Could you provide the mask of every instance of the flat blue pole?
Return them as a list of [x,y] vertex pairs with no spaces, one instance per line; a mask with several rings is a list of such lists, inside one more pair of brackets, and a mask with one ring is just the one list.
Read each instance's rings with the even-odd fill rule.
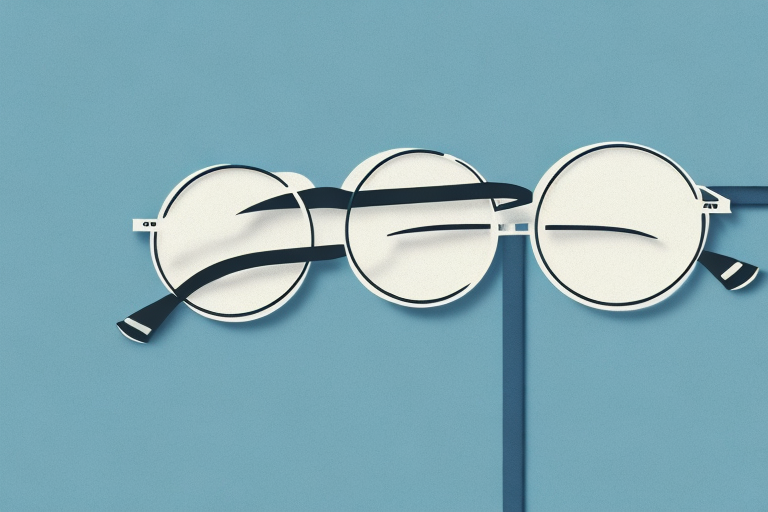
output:
[[525,337],[525,257],[528,238],[524,236],[502,236],[503,276],[503,450],[503,512],[525,512],[525,362],[526,358]]

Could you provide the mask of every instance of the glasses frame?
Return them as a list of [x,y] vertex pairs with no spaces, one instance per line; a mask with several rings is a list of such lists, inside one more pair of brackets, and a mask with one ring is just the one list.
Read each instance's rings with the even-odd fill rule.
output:
[[[369,279],[355,261],[349,233],[350,216],[355,208],[392,204],[406,204],[474,199],[489,199],[493,207],[493,223],[489,226],[495,237],[495,253],[498,249],[498,236],[528,236],[537,262],[549,280],[566,295],[587,306],[611,310],[637,309],[658,303],[678,289],[692,272],[696,261],[701,261],[727,289],[735,289],[745,286],[757,276],[757,267],[704,250],[709,227],[709,213],[730,213],[730,200],[715,190],[729,190],[744,198],[745,192],[726,187],[712,189],[697,185],[683,169],[666,155],[645,146],[624,142],[607,142],[580,148],[563,157],[543,175],[533,193],[516,185],[488,182],[470,165],[450,155],[431,150],[408,148],[391,150],[369,158],[352,171],[341,188],[325,187],[317,188],[304,176],[293,173],[273,173],[257,167],[225,164],[204,168],[188,176],[173,189],[164,202],[157,219],[133,219],[134,231],[149,231],[153,265],[170,294],[117,323],[120,330],[127,338],[144,343],[177,305],[182,302],[202,316],[221,321],[248,321],[268,315],[286,303],[297,291],[308,273],[311,262],[346,256],[351,268],[361,282],[370,290],[386,300],[410,307],[428,307],[442,305],[458,299],[470,291],[482,278],[456,293],[433,301],[407,301],[387,293]],[[595,304],[569,289],[554,276],[542,256],[536,228],[541,205],[549,187],[561,172],[582,156],[607,148],[629,148],[644,151],[662,159],[676,169],[689,185],[695,197],[702,205],[702,233],[696,255],[681,276],[661,292],[645,300],[626,305]],[[300,208],[310,227],[310,247],[243,255],[216,264],[199,272],[177,288],[171,285],[164,273],[157,250],[157,235],[173,203],[187,187],[198,179],[213,172],[232,168],[252,170],[276,179],[286,188],[286,193],[260,202],[240,212],[244,214],[265,209]],[[296,280],[284,294],[266,306],[253,311],[237,314],[218,313],[196,305],[188,298],[195,290],[216,279],[237,271],[264,265],[304,262],[305,266]],[[396,158],[416,152],[453,160],[469,170],[478,178],[479,183],[470,186],[456,185],[379,190],[361,190],[367,179],[380,167]],[[311,213],[313,209],[330,209],[344,212],[343,240],[329,245],[316,246],[317,225]],[[747,199],[738,204],[768,204],[768,187],[752,187]],[[741,286],[730,286],[728,282],[737,266]],[[340,227],[321,226],[329,232]],[[516,226],[523,224],[529,228],[520,230]],[[705,192],[711,199],[704,199]]]

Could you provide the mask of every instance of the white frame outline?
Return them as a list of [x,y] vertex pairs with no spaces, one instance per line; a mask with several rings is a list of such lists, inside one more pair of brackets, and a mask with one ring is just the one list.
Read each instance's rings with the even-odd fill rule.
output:
[[[294,284],[292,289],[281,299],[270,307],[252,314],[243,316],[221,316],[202,311],[183,300],[184,305],[194,312],[204,317],[214,320],[233,323],[247,322],[266,316],[277,310],[290,300],[302,285],[311,268],[311,262],[307,262],[307,266],[299,280]],[[179,190],[199,175],[212,169],[224,166],[229,166],[233,168],[238,168],[239,164],[217,164],[199,170],[189,175],[174,187],[164,201],[159,211],[157,219],[161,221],[164,212]],[[157,264],[158,257],[155,251],[155,239],[158,231],[151,231],[149,239],[150,253],[154,268],[164,287],[171,293],[176,293],[170,287],[164,278]],[[297,201],[309,226],[311,239],[314,240],[314,230],[310,214],[297,190],[289,185],[286,191],[292,193]],[[263,171],[269,175],[278,175],[267,171]]]
[[[690,276],[696,266],[697,261],[706,244],[709,227],[709,211],[705,209],[700,186],[696,185],[688,173],[675,161],[659,151],[649,147],[634,143],[618,141],[609,141],[585,146],[572,151],[561,158],[549,168],[539,181],[533,193],[533,197],[530,224],[530,240],[533,253],[540,268],[549,281],[566,296],[583,305],[596,309],[611,311],[629,311],[643,309],[654,305],[664,300],[677,291]],[[543,192],[564,164],[579,154],[601,146],[611,145],[616,144],[643,149],[655,155],[661,155],[675,165],[692,186],[697,200],[702,203],[702,212],[704,216],[704,233],[693,263],[674,285],[664,292],[649,300],[635,304],[614,306],[587,301],[576,295],[558,282],[547,268],[543,261],[536,242],[538,238],[534,224],[536,211],[540,204]]]
[[[392,303],[411,308],[428,308],[441,306],[453,302],[466,295],[479,284],[488,272],[498,249],[498,239],[500,235],[499,225],[497,221],[498,214],[491,207],[491,233],[494,239],[493,249],[482,273],[460,292],[441,301],[424,303],[406,302],[385,294],[373,286],[358,270],[349,256],[350,252],[349,241],[346,236],[344,241],[345,249],[347,254],[346,259],[355,276],[373,294]],[[378,153],[370,157],[357,166],[346,178],[341,188],[353,192],[357,187],[360,181],[375,167],[388,158],[401,152],[413,150],[417,148],[398,148]],[[439,158],[446,158],[450,161],[456,162],[469,168],[482,182],[486,182],[485,178],[471,165],[447,153],[441,155],[432,155]],[[346,217],[344,228],[346,233],[348,220]]]

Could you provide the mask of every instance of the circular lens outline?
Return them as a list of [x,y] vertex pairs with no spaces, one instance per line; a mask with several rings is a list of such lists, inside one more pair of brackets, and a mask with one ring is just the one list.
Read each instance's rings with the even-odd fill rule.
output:
[[[485,182],[484,178],[471,166],[456,158],[438,151],[423,149],[403,149],[401,150],[391,150],[380,153],[388,155],[373,166],[356,185],[352,193],[346,213],[344,233],[347,258],[353,271],[360,281],[372,292],[378,296],[396,304],[411,307],[436,307],[454,301],[470,292],[482,279],[487,273],[493,260],[492,256],[485,270],[480,278],[452,293],[436,299],[421,300],[404,298],[383,289],[367,276],[356,261],[352,251],[349,233],[349,222],[357,193],[369,177],[383,165],[401,156],[418,153],[434,155],[454,161],[458,163],[470,171],[481,183]],[[495,222],[491,222],[491,230],[495,234],[493,255],[495,255],[498,245],[498,227]],[[490,199],[494,212],[496,205],[495,200]]]
[[[187,299],[183,301],[191,310],[207,318],[228,322],[244,322],[257,319],[268,315],[283,306],[298,290],[306,277],[311,262],[306,262],[300,274],[288,290],[270,304],[249,312],[231,314],[212,311],[204,308]],[[202,169],[190,175],[179,183],[166,198],[161,207],[158,216],[162,218],[166,217],[172,205],[186,187],[198,179],[213,172],[229,169],[245,169],[259,172],[276,180],[286,188],[290,188],[286,182],[275,174],[260,168],[245,165],[227,164],[221,164]],[[150,250],[153,264],[157,273],[164,285],[171,293],[176,294],[176,290],[170,283],[162,270],[157,249],[157,238],[158,232],[150,232]],[[309,226],[310,234],[310,246],[314,247],[315,237],[314,228],[311,215],[298,193],[293,191],[294,196]]]
[[[625,148],[643,151],[663,160],[674,168],[686,180],[696,200],[702,200],[701,192],[699,188],[687,173],[675,162],[665,155],[651,148],[637,144],[625,142],[606,142],[583,147],[573,151],[561,159],[548,170],[541,179],[534,192],[534,202],[536,209],[532,232],[533,238],[531,242],[537,262],[545,275],[559,290],[572,299],[582,304],[598,309],[614,311],[624,311],[641,309],[658,303],[665,299],[680,287],[690,275],[699,256],[704,247],[708,233],[709,217],[708,213],[701,211],[702,224],[699,244],[693,258],[687,266],[684,272],[663,290],[643,299],[621,303],[614,303],[599,301],[578,293],[563,283],[549,267],[539,244],[539,214],[545,196],[550,187],[555,180],[567,167],[580,158],[596,151],[615,148]],[[546,181],[544,189],[539,196],[541,187]],[[564,164],[560,165],[563,160],[567,160]]]

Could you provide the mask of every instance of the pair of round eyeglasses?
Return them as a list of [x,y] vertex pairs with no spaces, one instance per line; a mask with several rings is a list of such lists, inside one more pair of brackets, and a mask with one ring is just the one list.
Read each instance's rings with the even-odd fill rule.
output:
[[396,149],[377,154],[358,165],[339,188],[316,188],[307,177],[294,173],[275,173],[243,165],[220,165],[203,169],[186,178],[168,195],[156,219],[134,219],[134,231],[150,231],[150,251],[157,272],[170,294],[117,323],[124,336],[144,344],[181,301],[203,317],[232,322],[248,321],[270,314],[290,300],[306,277],[311,262],[346,257],[359,282],[381,298],[408,307],[434,307],[459,299],[479,283],[493,260],[500,236],[529,236],[536,260],[548,279],[567,296],[589,307],[615,311],[640,309],[661,302],[682,285],[699,261],[730,291],[745,287],[757,276],[758,267],[705,250],[710,214],[729,213],[731,204],[768,204],[768,187],[698,187],[677,163],[655,150],[633,143],[609,142],[581,148],[561,158],[543,176],[534,191],[512,184],[488,182],[469,164],[448,154],[420,149]]

